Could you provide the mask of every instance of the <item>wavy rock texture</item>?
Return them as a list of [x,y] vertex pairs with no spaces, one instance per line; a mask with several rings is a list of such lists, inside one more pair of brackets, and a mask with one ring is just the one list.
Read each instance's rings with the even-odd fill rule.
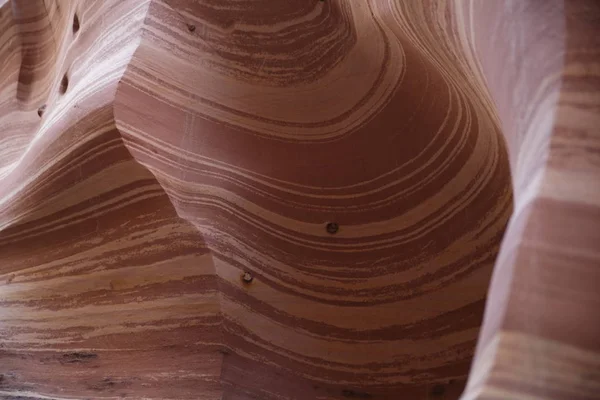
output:
[[[600,211],[600,6],[596,1],[355,0],[233,1],[199,0],[0,0],[0,396],[9,399],[458,399],[525,399],[600,399]],[[328,222],[337,222],[339,231],[328,233]]]

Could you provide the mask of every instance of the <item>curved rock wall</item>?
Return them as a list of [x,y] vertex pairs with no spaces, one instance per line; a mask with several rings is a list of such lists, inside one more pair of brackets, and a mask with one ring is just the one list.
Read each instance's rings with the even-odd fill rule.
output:
[[600,274],[600,164],[598,139],[600,135],[600,85],[598,63],[600,57],[600,2],[574,0],[541,2],[463,2],[464,19],[471,22],[463,37],[471,36],[471,46],[466,52],[473,62],[477,62],[497,108],[508,145],[515,196],[515,208],[495,267],[477,352],[464,399],[538,398],[543,399],[594,399],[600,397],[600,322],[598,310]]
[[[598,130],[595,34],[599,9],[592,1],[405,1],[297,0],[292,2],[156,0],[12,0],[0,6],[0,262],[0,393],[7,398],[338,399],[459,398],[475,354],[465,398],[592,398],[597,392],[599,326],[594,324],[598,271],[598,188],[594,145]],[[496,261],[485,320],[480,333],[486,294]],[[550,376],[560,376],[566,369],[573,372],[550,386]]]

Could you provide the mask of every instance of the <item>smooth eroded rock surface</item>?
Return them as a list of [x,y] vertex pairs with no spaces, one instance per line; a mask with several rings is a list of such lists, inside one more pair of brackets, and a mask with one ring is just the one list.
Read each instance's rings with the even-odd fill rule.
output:
[[0,397],[46,399],[417,399],[600,399],[600,108],[600,6],[596,1],[356,0],[13,0],[0,2]]

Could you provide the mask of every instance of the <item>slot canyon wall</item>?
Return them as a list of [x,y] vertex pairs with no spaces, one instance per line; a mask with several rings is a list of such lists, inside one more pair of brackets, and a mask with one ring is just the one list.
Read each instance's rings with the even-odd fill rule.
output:
[[600,399],[600,3],[593,0],[270,0],[0,0],[0,399],[258,399],[262,400],[355,399]]

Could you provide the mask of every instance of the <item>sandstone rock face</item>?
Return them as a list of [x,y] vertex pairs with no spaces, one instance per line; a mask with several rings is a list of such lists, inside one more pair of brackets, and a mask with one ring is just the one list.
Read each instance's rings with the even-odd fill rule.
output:
[[401,0],[0,0],[0,397],[8,399],[459,399],[600,399],[600,3],[593,0]]

